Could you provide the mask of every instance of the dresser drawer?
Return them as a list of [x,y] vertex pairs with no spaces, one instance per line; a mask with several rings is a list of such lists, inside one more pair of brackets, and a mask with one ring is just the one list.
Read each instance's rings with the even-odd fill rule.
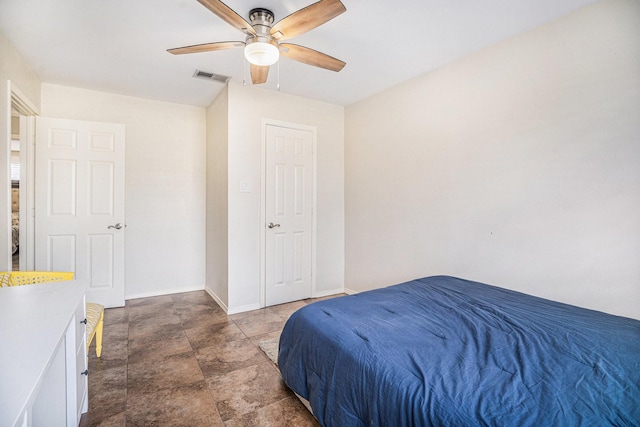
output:
[[[81,414],[87,411],[88,407],[88,378],[86,350],[86,337],[82,337],[80,349],[79,347],[76,357],[76,366],[77,400],[76,405],[78,417],[78,421]],[[82,373],[86,371],[86,375]]]
[[79,350],[81,345],[85,346],[86,334],[86,321],[85,323],[86,315],[85,311],[86,307],[85,300],[83,297],[81,301],[77,307],[75,311],[76,331],[76,352]]

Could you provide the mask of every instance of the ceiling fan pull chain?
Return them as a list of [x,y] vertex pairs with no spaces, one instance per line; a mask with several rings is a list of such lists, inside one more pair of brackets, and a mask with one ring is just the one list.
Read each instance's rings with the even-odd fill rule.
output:
[[279,60],[276,64],[277,68],[277,91],[280,91],[280,62]]
[[242,57],[242,64],[243,74],[243,78],[242,82],[243,86],[246,86],[246,62],[247,62],[243,54]]

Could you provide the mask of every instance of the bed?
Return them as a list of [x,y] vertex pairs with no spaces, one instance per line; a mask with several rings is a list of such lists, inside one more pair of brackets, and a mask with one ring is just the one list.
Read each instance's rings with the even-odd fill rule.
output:
[[12,222],[12,228],[11,226],[12,234],[12,255],[16,254],[19,248],[19,224],[15,223]]
[[18,252],[19,246],[19,189],[17,188],[12,188],[12,199],[11,203],[12,213],[12,223],[11,227],[12,235],[12,255]]
[[308,401],[315,416],[323,426],[455,426],[488,425],[510,426],[595,425],[640,425],[640,321],[571,306],[480,283],[447,276],[434,276],[354,295],[316,302],[300,309],[289,318],[280,337],[278,365],[286,384],[297,394]]

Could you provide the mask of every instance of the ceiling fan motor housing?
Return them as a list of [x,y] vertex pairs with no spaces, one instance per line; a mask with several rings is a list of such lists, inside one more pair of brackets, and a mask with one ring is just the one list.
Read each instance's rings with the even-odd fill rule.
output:
[[249,13],[250,21],[252,25],[262,25],[267,26],[270,28],[273,23],[274,19],[274,15],[270,10],[262,8],[253,8]]
[[248,34],[246,40],[245,55],[250,62],[256,65],[267,66],[277,61],[278,57],[278,42],[271,36],[270,32],[274,19],[273,13],[269,10],[261,8],[255,8],[250,11],[249,15],[251,25],[256,34]]
[[[274,17],[273,13],[269,10],[261,8],[256,8],[251,10],[249,14],[251,26],[256,32],[256,37],[263,37],[271,40],[272,38],[270,34],[271,27],[274,21]],[[250,34],[248,39],[255,37]],[[264,39],[259,41],[265,41]]]

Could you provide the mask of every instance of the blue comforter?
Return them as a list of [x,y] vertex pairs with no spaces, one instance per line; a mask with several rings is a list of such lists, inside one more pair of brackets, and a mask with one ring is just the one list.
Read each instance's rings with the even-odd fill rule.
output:
[[314,303],[299,310],[290,317],[281,334],[278,364],[285,382],[294,391],[308,400],[318,420],[325,426],[515,426],[640,425],[640,322],[547,300],[475,282],[444,276],[425,278],[390,287]]

